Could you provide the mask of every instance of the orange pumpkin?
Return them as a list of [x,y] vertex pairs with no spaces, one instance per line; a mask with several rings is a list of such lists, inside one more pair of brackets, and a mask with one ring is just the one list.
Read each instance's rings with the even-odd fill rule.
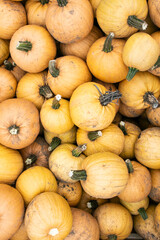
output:
[[9,43],[6,41],[0,38],[0,66],[4,61],[5,60],[8,58],[9,54]]
[[159,5],[160,1],[158,0],[148,0],[149,13],[151,18],[153,22],[156,26],[160,27],[160,13],[159,15],[160,9]]
[[153,201],[157,202],[160,202],[160,170],[158,169],[150,169],[151,179],[152,184],[150,194],[149,192],[149,196]]
[[148,120],[151,124],[153,126],[160,127],[160,105],[158,105],[156,109],[155,107],[154,109],[151,107],[147,108],[146,111],[146,115]]
[[26,229],[24,223],[25,222],[23,222],[20,227],[17,231],[10,239],[11,240],[29,240],[28,236],[27,235]]
[[99,4],[101,0],[90,0],[90,2],[92,6],[94,12],[95,18],[96,16],[96,11]]
[[119,112],[119,113],[126,117],[130,118],[134,118],[140,116],[144,111],[144,109],[136,109],[128,106],[121,101],[120,103]]
[[158,233],[160,236],[160,203],[158,203],[157,207],[156,205],[154,216],[155,226]]
[[[149,73],[150,72],[155,75],[158,76],[160,76],[160,56],[157,61],[154,65],[154,66],[150,68],[152,69],[149,69]],[[151,34],[151,35],[153,39],[155,39],[159,46],[160,49],[160,31],[158,31]]]

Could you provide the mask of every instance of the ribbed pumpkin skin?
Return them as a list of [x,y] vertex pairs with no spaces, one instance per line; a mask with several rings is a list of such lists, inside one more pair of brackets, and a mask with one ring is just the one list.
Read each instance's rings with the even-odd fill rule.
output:
[[149,196],[152,200],[156,202],[160,202],[160,170],[158,169],[150,169],[151,178],[152,182],[151,190]]
[[4,61],[5,60],[8,58],[9,54],[9,43],[3,39],[0,38],[0,66]]
[[27,233],[25,227],[24,222],[23,222],[18,230],[10,239],[11,240],[30,240],[27,235]]
[[[58,194],[57,193],[49,192],[44,192],[46,193],[42,193],[35,197],[29,205],[26,211],[25,218],[25,225],[29,238],[33,240],[50,240],[52,239],[57,240],[61,240],[65,238],[70,232],[72,227],[72,214],[69,205],[65,199]],[[56,227],[59,232],[58,234],[52,237],[49,233],[49,232]]]
[[[153,32],[151,35],[153,39],[155,39],[159,46],[160,49],[160,31],[155,31],[157,32]],[[155,69],[151,71],[150,69],[149,72],[151,72],[153,75],[160,76],[160,67],[159,67]]]
[[154,126],[156,127],[160,127],[160,106],[158,106],[158,107],[154,109],[151,107],[150,107],[146,109],[146,113],[148,121]]
[[159,11],[160,13],[160,6],[159,8],[160,4],[160,1],[159,0],[155,1],[157,0],[150,0],[148,1],[149,13],[151,18],[153,22],[156,26],[160,27],[160,16]]
[[120,203],[126,208],[127,208],[132,215],[137,215],[139,214],[138,209],[143,208],[146,210],[148,208],[149,204],[149,198],[147,197],[142,200],[138,202],[130,203],[127,202],[120,199]]

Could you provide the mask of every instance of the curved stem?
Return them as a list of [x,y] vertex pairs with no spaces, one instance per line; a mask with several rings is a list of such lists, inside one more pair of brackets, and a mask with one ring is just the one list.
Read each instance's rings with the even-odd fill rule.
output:
[[36,162],[37,158],[37,156],[33,154],[32,154],[25,160],[25,164],[26,166],[31,165]]
[[39,89],[39,94],[47,99],[48,99],[54,96],[54,95],[49,86],[47,85],[43,85],[45,86],[41,86]]
[[127,166],[128,170],[129,173],[133,173],[134,171],[134,169],[132,164],[130,160],[131,159],[126,159],[125,162]]
[[52,140],[52,141],[49,146],[48,149],[48,151],[52,151],[61,144],[61,139],[58,137],[54,137]]
[[98,207],[98,203],[97,200],[91,200],[87,202],[87,206],[89,209],[93,209],[94,210]]
[[144,102],[146,102],[151,106],[152,106],[153,109],[157,108],[159,105],[159,104],[158,100],[157,100],[152,92],[146,92],[144,96],[143,95]]
[[57,0],[58,4],[59,7],[63,7],[67,5],[68,1],[67,3],[67,0]]
[[130,81],[135,75],[139,70],[135,68],[129,67],[129,69],[128,73],[126,77],[126,80]]
[[61,94],[60,96],[59,94],[55,96],[52,103],[52,108],[56,110],[57,109],[59,109],[60,105],[59,101],[61,100]]
[[8,128],[8,129],[10,133],[10,134],[14,135],[17,135],[19,132],[19,127],[15,125],[13,125]]
[[143,208],[139,208],[138,211],[142,218],[145,220],[149,217],[148,216],[144,208],[142,207]]
[[39,0],[43,6],[44,5],[50,2],[49,1],[49,0]]
[[94,131],[88,132],[88,137],[90,141],[94,141],[98,138],[102,136],[102,131],[98,130],[100,131]]
[[131,15],[129,16],[128,17],[127,22],[129,26],[136,28],[139,30],[146,30],[148,25],[144,20],[138,19],[135,15]]
[[86,148],[86,144],[82,144],[84,145],[79,145],[79,146],[72,150],[72,155],[75,157],[79,157],[82,152],[86,150],[87,146]]
[[50,60],[49,63],[49,68],[48,66],[50,74],[55,78],[59,76],[59,69],[57,69],[55,65],[56,65],[56,60]]
[[108,235],[108,240],[117,240],[117,236],[114,234],[110,235]]
[[17,65],[13,62],[12,64],[10,61],[6,60],[4,61],[5,69],[6,69],[10,71],[14,69],[13,68]]
[[152,71],[158,68],[159,66],[160,68],[160,57],[159,55],[157,62],[148,70]]
[[127,132],[126,128],[125,127],[125,123],[126,122],[122,121],[119,123],[119,127],[122,131],[124,135],[128,135]]
[[28,41],[19,41],[16,47],[17,50],[18,48],[18,50],[27,52],[31,50],[32,48],[32,43]]
[[113,32],[109,33],[109,34],[106,39],[103,47],[103,51],[107,53],[112,51],[113,50],[112,41],[113,37],[114,39],[114,33]]
[[71,179],[79,181],[80,180],[86,180],[87,179],[87,175],[85,170],[71,170],[69,173],[69,177],[70,175]]

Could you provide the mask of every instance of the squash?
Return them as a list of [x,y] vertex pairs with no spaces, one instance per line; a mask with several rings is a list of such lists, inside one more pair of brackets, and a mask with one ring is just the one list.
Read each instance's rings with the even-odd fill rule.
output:
[[80,209],[75,208],[71,208],[73,219],[73,223],[71,231],[67,237],[63,240],[99,240],[99,227],[97,222],[95,218],[90,214]]
[[112,240],[121,239],[125,239],[129,236],[131,232],[133,227],[133,223],[131,215],[129,211],[121,205],[120,204],[112,203],[105,203],[97,208],[94,213],[94,217],[97,219],[100,230],[100,236],[102,240],[105,239]]
[[80,170],[81,168],[81,164],[86,155],[82,154],[82,152],[86,149],[86,145],[82,145],[78,146],[72,144],[66,143],[67,144],[62,144],[59,146],[50,154],[49,159],[49,167],[50,169],[54,174],[58,180],[72,183],[76,182],[80,179],[76,180],[73,180],[71,179],[69,174],[71,170],[75,169],[76,170]]
[[45,28],[37,25],[26,25],[26,26],[19,28],[14,34],[10,42],[10,53],[13,60],[21,69],[30,73],[38,73],[44,70],[48,67],[48,62],[56,56],[56,45],[54,39],[53,39]]
[[74,124],[73,128],[72,128],[68,131],[64,133],[60,134],[56,134],[56,133],[49,132],[44,129],[44,137],[46,141],[49,145],[48,151],[52,151],[58,146],[62,143],[70,143],[74,144],[76,141],[76,134],[77,128]]
[[149,13],[151,18],[153,22],[156,26],[160,27],[160,6],[159,8],[160,1],[158,0],[148,0]]
[[121,100],[126,105],[135,109],[144,109],[150,107],[148,106],[152,106],[152,108],[156,108],[159,104],[157,99],[155,98],[158,98],[160,93],[160,85],[159,78],[155,76],[148,72],[138,72],[131,81],[123,80],[123,81],[119,83],[119,87],[118,88],[122,95]]
[[121,101],[120,102],[119,113],[124,116],[130,118],[135,118],[141,115],[144,111],[144,109],[136,109],[128,106]]
[[92,6],[94,13],[95,18],[96,16],[96,11],[99,4],[101,0],[90,0],[90,2]]
[[13,184],[14,182],[22,171],[23,169],[23,160],[19,152],[16,150],[9,148],[6,147],[0,144],[0,183]]
[[0,38],[0,64],[1,66],[5,59],[6,60],[8,58],[9,54],[9,43],[3,39]]
[[78,57],[74,56],[65,56],[58,58],[55,60],[51,60],[49,63],[49,69],[47,77],[47,82],[54,94],[59,94],[64,98],[70,98],[74,90],[80,85],[86,82],[87,82],[91,81],[92,77],[86,64],[83,60]]
[[79,202],[81,198],[82,192],[82,188],[80,183],[79,182],[73,183],[68,183],[60,181],[58,183],[57,193],[59,194],[66,199],[70,206],[72,207],[76,206]]
[[46,240],[54,239],[55,240],[61,240],[65,238],[70,232],[72,227],[72,214],[69,205],[65,199],[58,194],[53,192],[44,192],[35,197],[29,205],[26,211],[25,218],[25,225],[29,239],[43,239],[45,235]]
[[15,99],[8,99],[0,103],[0,143],[10,148],[16,149],[20,149],[25,147],[29,145],[35,140],[39,133],[40,128],[39,119],[39,113],[34,104],[29,101],[25,99],[19,99],[13,98]]
[[109,32],[114,32],[116,38],[122,38],[127,37],[131,35],[139,30],[145,30],[147,27],[147,23],[144,21],[147,16],[148,12],[148,6],[146,0],[122,0],[120,5],[118,0],[101,0],[99,5],[98,6],[96,13],[97,20],[100,27],[106,34],[109,34]]
[[[158,105],[156,109],[155,107],[154,109],[151,107],[147,108],[146,111],[146,115],[148,120],[154,128],[154,126],[159,127],[160,127],[160,105]],[[159,99],[158,100],[159,102]]]
[[48,168],[48,160],[50,153],[48,150],[49,145],[46,142],[43,137],[38,136],[34,142],[28,146],[24,148],[20,149],[20,152],[22,156],[24,163],[25,168],[28,168],[32,166],[42,166]]
[[106,37],[104,37],[100,38],[93,43],[88,52],[87,57],[87,64],[91,72],[94,76],[102,81],[109,83],[114,83],[122,81],[126,77],[128,69],[126,65],[124,63],[122,59],[122,56],[123,48],[125,44],[125,40],[119,39],[113,39],[114,37],[114,33],[112,32]]
[[44,72],[36,73],[27,73],[22,77],[18,83],[16,93],[17,98],[23,98],[28,100],[34,103],[38,110],[40,110],[45,100],[45,98],[50,98],[54,96],[53,93],[47,84],[46,85],[47,79],[46,81],[47,75],[47,71],[42,71]]
[[160,128],[158,127],[152,127],[142,131],[140,135],[135,144],[135,156],[138,161],[145,166],[150,168],[153,169],[159,169],[160,167],[160,155],[159,151],[160,139]]
[[141,132],[140,128],[134,124],[131,123],[126,121],[121,121],[119,124],[120,129],[123,131],[124,135],[124,146],[122,152],[121,151],[120,155],[123,159],[127,159],[127,158],[131,159],[135,158],[134,147],[135,149],[135,143],[137,139]]
[[103,36],[103,34],[101,30],[98,27],[94,26],[93,27],[90,33],[84,38],[79,41],[72,43],[68,44],[60,43],[60,49],[62,54],[65,55],[73,55],[78,57],[84,60],[86,60],[87,54],[90,47],[96,40]]
[[149,196],[153,201],[157,202],[160,202],[160,170],[158,169],[150,169],[151,179],[152,184],[150,194],[149,192]]
[[155,39],[150,36],[149,34],[141,32],[138,32],[129,37],[124,46],[122,56],[124,62],[129,68],[128,74],[127,74],[126,78],[127,80],[131,80],[135,75],[138,71],[146,71],[152,67],[156,62],[157,61],[160,54],[160,49],[158,44]]
[[57,134],[61,134],[70,130],[74,125],[74,124],[71,118],[69,108],[69,101],[65,99],[61,99],[61,95],[57,94],[54,98],[51,98],[47,100],[44,102],[40,111],[40,116],[41,122],[44,128],[45,129],[50,132],[53,132]]
[[160,233],[160,204],[159,202],[155,209],[154,218],[155,226],[158,233],[159,235]]
[[0,68],[0,83],[1,81],[0,90],[0,102],[1,102],[7,99],[13,98],[15,95],[17,85],[17,81],[15,77],[14,77],[12,73],[5,69],[1,67]]
[[109,126],[112,122],[118,110],[119,106],[119,98],[121,97],[121,93],[118,90],[114,91],[108,91],[105,87],[100,84],[92,82],[88,82],[80,85],[74,91],[70,99],[70,112],[73,123],[80,128],[86,131],[92,131],[101,130]]
[[118,196],[120,199],[129,203],[139,202],[140,201],[147,197],[149,195],[151,188],[151,176],[149,170],[141,164],[135,161],[131,161],[128,159],[124,162],[126,162],[128,169],[129,175],[129,179],[127,184],[125,188]]
[[27,24],[27,20],[26,13],[24,6],[21,3],[12,1],[10,0],[1,0],[0,3],[0,17],[1,21],[0,28],[0,38],[5,39],[11,39],[11,38],[16,31],[23,26]]
[[76,140],[78,145],[85,144],[83,143],[87,144],[87,147],[85,151],[84,152],[85,155],[88,156],[95,153],[99,152],[103,152],[108,151],[112,152],[118,155],[122,152],[124,145],[124,135],[122,131],[114,124],[111,124],[106,128],[100,131],[85,131],[79,128],[77,131]]
[[17,231],[10,239],[11,240],[29,240],[28,236],[27,235],[26,229],[24,223],[25,222],[23,222],[20,227]]
[[6,184],[0,184],[0,209],[1,215],[0,226],[1,240],[6,240],[11,238],[13,234],[17,233],[16,232],[19,228],[22,223],[23,219],[24,211],[24,202],[22,197],[20,193],[14,188]]
[[126,164],[122,158],[115,154],[110,152],[99,152],[101,153],[96,153],[89,156],[85,158],[81,164],[81,170],[76,171],[76,170],[72,169],[69,174],[70,178],[74,180],[81,180],[81,184],[84,191],[90,195],[96,198],[108,199],[118,195],[124,190],[127,185],[128,180],[129,176]]
[[23,198],[26,205],[28,205],[32,200],[34,198],[39,194],[43,192],[56,192],[57,190],[57,184],[56,180],[54,176],[50,170],[44,167],[40,166],[34,166],[24,171],[21,174],[18,178],[16,182],[16,188],[21,194]]
[[[149,69],[149,73],[150,71],[153,75],[160,76],[160,55],[157,61],[154,65],[155,66],[153,66]],[[160,49],[160,31],[157,31],[151,34],[151,35],[153,39],[155,39],[159,46]]]
[[79,41],[88,35],[92,29],[93,25],[93,21],[94,19],[92,7],[89,1],[87,0],[81,0],[79,3],[75,0],[56,0],[52,2],[52,3],[48,8],[47,10],[45,22],[46,22],[46,26],[51,35],[58,41],[60,42],[69,44],[74,42]]

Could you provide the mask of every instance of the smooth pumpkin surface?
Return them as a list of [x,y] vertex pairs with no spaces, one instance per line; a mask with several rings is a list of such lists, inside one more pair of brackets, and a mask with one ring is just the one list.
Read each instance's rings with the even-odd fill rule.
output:
[[100,2],[100,0],[90,0],[90,2],[92,6],[94,12],[95,18],[96,16],[96,11],[98,6]]
[[121,101],[120,103],[119,112],[121,114],[126,117],[130,118],[134,118],[139,116],[143,113],[144,109],[136,109],[128,106]]
[[[100,236],[102,240],[105,239],[125,239],[129,236],[131,232],[133,227],[133,223],[131,215],[128,210],[121,205],[120,204],[112,203],[105,203],[97,208],[94,213],[94,217],[97,219],[100,230]],[[118,238],[111,238],[111,234],[112,235]]]
[[33,240],[39,239],[40,240],[50,240],[52,239],[57,240],[61,240],[65,238],[70,232],[72,227],[72,219],[73,219],[71,210],[66,200],[58,194],[53,192],[44,192],[46,193],[42,193],[35,197],[29,205],[26,211],[25,218],[25,225],[29,238]]
[[39,113],[34,104],[29,101],[25,99],[8,99],[0,103],[0,116],[1,114],[0,121],[0,143],[8,147],[15,149],[20,149],[25,147],[29,145],[35,140],[39,133],[40,128],[39,119]]
[[150,169],[151,179],[152,183],[151,190],[149,196],[152,200],[156,202],[160,202],[160,170],[158,169]]
[[10,239],[11,240],[30,240],[27,235],[26,229],[24,223],[25,222],[23,222],[20,227],[17,231]]
[[159,6],[160,2],[159,0],[155,1],[157,0],[148,0],[149,13],[151,18],[155,25],[158,25],[156,26],[160,27],[160,4]]
[[0,66],[4,61],[5,60],[8,58],[9,54],[9,43],[3,39],[0,38]]
[[22,197],[20,193],[14,188],[6,184],[0,184],[0,216],[1,214],[0,226],[1,240],[7,240],[11,238],[13,234],[17,233],[16,232],[19,228],[23,221],[24,209],[24,202]]

